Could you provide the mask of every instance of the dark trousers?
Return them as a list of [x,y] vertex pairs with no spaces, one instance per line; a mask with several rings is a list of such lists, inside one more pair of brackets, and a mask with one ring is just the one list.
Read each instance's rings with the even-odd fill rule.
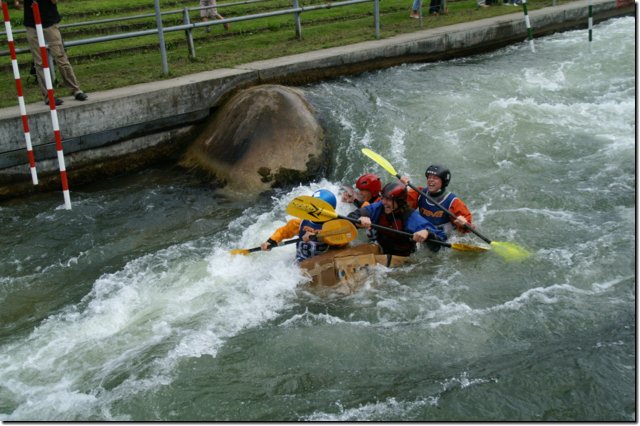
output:
[[441,13],[441,4],[442,0],[432,0],[430,1],[429,12],[430,14],[435,13]]

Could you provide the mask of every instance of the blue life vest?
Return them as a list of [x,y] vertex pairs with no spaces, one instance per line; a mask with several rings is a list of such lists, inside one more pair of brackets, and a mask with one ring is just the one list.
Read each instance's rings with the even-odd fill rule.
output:
[[[454,228],[451,218],[444,210],[432,203],[425,197],[420,194],[417,203],[418,210],[420,214],[435,226],[447,234],[450,234]],[[442,201],[435,197],[431,197],[448,210],[450,210],[452,202],[458,197],[449,191],[446,195],[442,196]]]

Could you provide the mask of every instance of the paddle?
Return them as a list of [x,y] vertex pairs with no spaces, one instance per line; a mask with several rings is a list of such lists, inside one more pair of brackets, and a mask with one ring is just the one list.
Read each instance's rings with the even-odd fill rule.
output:
[[[349,220],[332,220],[323,224],[322,230],[318,233],[318,237],[323,241],[331,245],[342,245],[354,240],[357,236],[357,229]],[[244,255],[254,252],[261,251],[261,247],[259,246],[248,249],[236,249],[229,251],[233,255],[241,254]],[[279,247],[298,242],[302,238],[293,238],[295,239],[285,240],[275,247]]]
[[[354,223],[359,223],[358,220],[349,218],[338,214],[331,205],[321,199],[309,196],[300,196],[293,199],[287,207],[286,212],[291,215],[304,219],[319,222],[329,221],[336,218],[347,220]],[[431,239],[427,241],[461,251],[473,251],[477,252],[486,251],[486,248],[458,243],[450,243]],[[376,224],[371,224],[373,228],[383,230],[412,238],[414,234]]]
[[[475,234],[494,248],[497,253],[507,260],[521,260],[531,255],[529,252],[515,244],[506,242],[499,242],[493,241],[483,235],[473,227],[468,224],[464,224],[464,227]],[[401,180],[400,174],[398,174],[393,166],[384,158],[368,148],[363,148],[362,153],[376,162],[392,175]],[[456,218],[455,214],[436,201],[425,192],[419,189],[408,181],[407,185],[425,197],[439,208],[454,218]]]

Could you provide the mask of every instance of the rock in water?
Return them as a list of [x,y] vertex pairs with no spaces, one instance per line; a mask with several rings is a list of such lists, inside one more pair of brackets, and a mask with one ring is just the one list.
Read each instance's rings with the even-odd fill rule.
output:
[[188,149],[180,164],[185,167],[203,172],[218,185],[243,194],[257,194],[277,187],[311,181],[324,172],[329,156],[329,148],[325,142],[323,130],[316,118],[314,110],[300,90],[278,85],[262,85],[243,90],[235,95],[215,113],[203,131]]

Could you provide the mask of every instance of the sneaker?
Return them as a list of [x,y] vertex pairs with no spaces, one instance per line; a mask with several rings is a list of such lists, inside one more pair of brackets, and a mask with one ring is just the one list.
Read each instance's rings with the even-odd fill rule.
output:
[[[55,105],[58,106],[63,104],[63,100],[62,100],[58,98],[54,98],[55,100]],[[45,105],[49,105],[49,98],[46,98],[44,101]]]
[[88,99],[88,97],[84,92],[80,91],[74,94],[74,98],[79,101],[84,101]]
[[411,12],[410,15],[410,17],[416,19],[420,19],[420,16],[418,12]]

